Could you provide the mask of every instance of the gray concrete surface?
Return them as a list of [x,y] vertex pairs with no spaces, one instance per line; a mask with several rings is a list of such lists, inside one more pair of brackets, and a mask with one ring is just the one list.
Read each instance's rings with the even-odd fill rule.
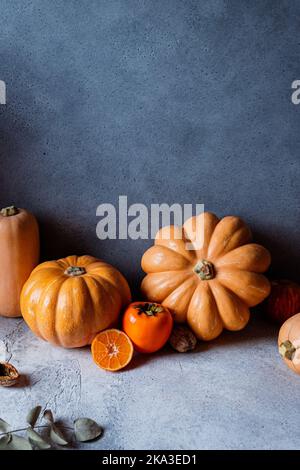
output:
[[300,377],[293,374],[282,362],[278,354],[276,345],[277,329],[261,319],[253,320],[245,330],[239,333],[226,333],[210,344],[199,344],[197,351],[190,354],[178,354],[167,348],[160,353],[150,356],[136,356],[128,370],[115,374],[103,371],[93,364],[88,348],[81,350],[65,350],[54,347],[34,337],[21,320],[8,320],[0,317],[0,341],[4,341],[11,359],[23,375],[20,386],[9,389],[0,388],[0,417],[15,425],[22,426],[28,408],[37,404],[52,408],[58,418],[67,423],[80,416],[92,417],[102,424],[105,430],[103,438],[99,442],[81,446],[89,449],[300,449]]

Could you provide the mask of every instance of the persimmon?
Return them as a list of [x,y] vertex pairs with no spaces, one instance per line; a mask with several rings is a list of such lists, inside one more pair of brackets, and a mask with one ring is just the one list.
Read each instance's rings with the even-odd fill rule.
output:
[[131,360],[134,352],[132,342],[124,332],[116,329],[108,329],[97,334],[92,343],[91,348],[93,360],[100,367],[109,371],[117,371],[127,366]]
[[161,305],[156,303],[142,302],[134,302],[129,305],[124,314],[123,319],[123,329],[132,341],[135,349],[140,352],[145,353],[152,353],[162,348],[169,339],[173,325],[173,319],[169,310]]

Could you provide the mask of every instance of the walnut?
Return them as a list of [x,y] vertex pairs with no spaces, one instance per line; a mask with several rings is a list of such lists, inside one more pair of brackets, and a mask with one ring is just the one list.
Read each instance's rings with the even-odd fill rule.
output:
[[170,345],[177,351],[182,353],[193,350],[196,346],[197,342],[197,339],[193,332],[189,328],[185,326],[175,326],[173,330],[169,339]]
[[16,384],[19,378],[19,374],[15,367],[12,364],[0,362],[0,386],[4,386],[6,387],[11,386]]

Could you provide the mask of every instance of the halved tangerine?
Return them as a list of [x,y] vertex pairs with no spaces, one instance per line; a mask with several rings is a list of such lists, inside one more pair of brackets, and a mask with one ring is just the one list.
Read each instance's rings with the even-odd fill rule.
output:
[[128,336],[122,331],[115,329],[110,329],[98,333],[94,339],[91,346],[92,356],[95,363],[102,368],[109,371],[117,371],[127,366],[132,358],[134,350],[132,343]]

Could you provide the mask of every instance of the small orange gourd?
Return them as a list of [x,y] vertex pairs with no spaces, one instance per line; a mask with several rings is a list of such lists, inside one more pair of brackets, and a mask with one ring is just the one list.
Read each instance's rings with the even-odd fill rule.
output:
[[130,302],[131,295],[127,281],[117,269],[103,261],[90,256],[71,256],[55,261],[48,261],[37,266],[23,287],[21,298],[21,310],[24,318],[29,327],[36,335],[53,344],[69,348],[81,347],[91,343],[97,333],[112,326],[117,320],[121,309]]
[[278,338],[278,342],[279,352],[287,366],[296,373],[300,375],[300,312],[286,320],[285,322],[281,327]]
[[270,283],[261,273],[267,270],[270,263],[270,253],[260,245],[251,243],[251,231],[239,217],[229,216],[219,220],[213,213],[205,212],[186,221],[183,227],[163,227],[157,234],[154,246],[147,250],[142,259],[142,268],[147,274],[141,285],[142,294],[150,301],[160,303],[174,314],[174,320],[180,323],[187,322],[199,339],[211,340],[217,337],[224,328],[230,330],[241,330],[249,320],[249,307],[253,307],[264,300],[270,292]]
[[20,305],[20,296],[23,285],[28,278],[31,272],[39,261],[39,231],[37,222],[34,216],[25,210],[12,206],[0,210],[0,254],[1,264],[0,287],[0,315],[7,317],[16,317],[21,316]]

